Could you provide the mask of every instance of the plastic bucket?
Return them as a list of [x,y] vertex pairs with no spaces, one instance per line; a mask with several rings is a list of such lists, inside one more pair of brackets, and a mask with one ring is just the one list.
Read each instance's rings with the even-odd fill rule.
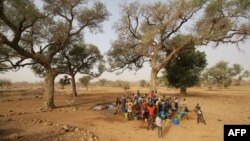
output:
[[179,113],[177,116],[177,120],[180,121],[181,117],[181,115]]
[[183,117],[187,114],[185,112],[180,112],[181,117]]
[[166,115],[161,115],[162,120],[163,119],[166,119]]
[[179,123],[178,119],[176,117],[174,120],[173,118],[173,123],[174,125],[178,125]]
[[161,110],[160,115],[165,115],[165,113],[166,112],[162,111]]

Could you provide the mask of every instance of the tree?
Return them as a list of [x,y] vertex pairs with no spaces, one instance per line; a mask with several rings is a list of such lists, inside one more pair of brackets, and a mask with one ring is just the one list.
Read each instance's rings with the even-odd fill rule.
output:
[[108,80],[104,79],[99,79],[99,83],[101,87],[105,86],[108,82]]
[[84,76],[80,78],[79,79],[80,83],[85,87],[86,87],[87,91],[88,90],[88,86],[90,82],[91,78],[92,80],[91,76]]
[[249,71],[244,71],[242,75],[242,71],[244,70],[239,64],[235,64],[231,67],[229,67],[228,62],[220,61],[206,71],[203,75],[203,79],[206,80],[211,83],[216,84],[224,89],[226,87],[230,86],[232,82],[234,77],[238,78],[238,80],[244,78],[242,77],[247,76],[247,72]]
[[140,87],[145,87],[147,83],[145,80],[140,80],[139,83],[140,83]]
[[69,79],[67,75],[64,75],[64,78],[62,78],[59,80],[59,84],[60,84],[62,89],[64,89],[64,85],[65,86],[70,84],[70,77]]
[[126,91],[126,90],[130,89],[130,83],[127,81],[122,81],[120,87]]
[[198,84],[201,72],[205,68],[207,64],[206,60],[206,56],[204,52],[196,51],[195,48],[191,48],[193,49],[184,50],[179,53],[178,56],[165,66],[165,74],[168,74],[163,76],[167,81],[169,85],[178,88],[180,88],[180,93],[185,94],[186,94],[186,89],[195,85]]
[[[72,46],[74,47],[69,47],[62,51],[58,57],[57,61],[55,63],[60,70],[60,73],[67,74],[71,76],[72,84],[72,95],[76,97],[77,97],[76,86],[75,79],[75,75],[78,73],[89,75],[93,77],[97,77],[101,75],[104,70],[103,60],[103,56],[101,55],[99,50],[95,45],[89,44],[76,44]],[[98,68],[97,72],[95,72],[95,68]]]
[[230,70],[233,72],[231,72],[235,77],[234,76],[233,80],[236,86],[239,86],[243,80],[244,78],[248,78],[250,76],[250,72],[248,70],[244,70],[244,68],[238,64],[234,64],[232,69]]
[[130,89],[130,83],[128,81],[116,80],[115,82],[115,86],[118,87],[120,87],[126,91],[126,90]]
[[[113,41],[111,49],[108,52],[108,59],[111,71],[123,69],[120,73],[121,73],[126,69],[135,70],[142,68],[145,62],[149,62],[151,67],[150,86],[151,90],[156,90],[156,80],[158,72],[163,69],[165,65],[169,63],[178,53],[187,48],[195,46],[206,45],[210,43],[216,43],[215,45],[222,43],[236,43],[246,40],[250,33],[250,25],[249,18],[250,2],[241,0],[240,1],[232,0],[174,0],[176,1],[171,0],[165,3],[159,2],[151,4],[141,4],[138,2],[131,3],[122,7],[122,13],[121,17],[115,26],[116,31],[118,35],[118,40]],[[177,43],[175,47],[170,43],[175,42]],[[198,15],[200,18],[197,20]]]
[[2,89],[4,85],[7,89],[12,85],[12,83],[10,80],[4,79],[0,79],[0,86]]
[[[54,80],[59,72],[57,68],[51,64],[54,60],[56,55],[63,50],[70,44],[72,44],[77,41],[82,40],[83,36],[83,30],[87,28],[93,31],[100,31],[102,22],[108,18],[108,12],[103,4],[97,1],[93,2],[93,4],[82,0],[43,0],[43,7],[39,9],[35,5],[32,0],[0,0],[0,48],[6,47],[17,55],[15,59],[10,58],[6,61],[14,68],[22,67],[28,65],[39,64],[45,72],[44,79],[44,86],[45,90],[44,97],[44,102],[41,110],[45,111],[55,107],[54,102]],[[41,70],[41,67],[37,67],[38,71]]]

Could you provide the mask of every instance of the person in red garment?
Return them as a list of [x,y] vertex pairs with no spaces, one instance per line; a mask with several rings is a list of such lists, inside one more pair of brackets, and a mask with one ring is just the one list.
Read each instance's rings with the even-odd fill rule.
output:
[[152,105],[151,104],[148,108],[149,115],[148,124],[148,131],[150,127],[151,128],[152,128],[153,131],[154,116],[155,116],[156,107]]

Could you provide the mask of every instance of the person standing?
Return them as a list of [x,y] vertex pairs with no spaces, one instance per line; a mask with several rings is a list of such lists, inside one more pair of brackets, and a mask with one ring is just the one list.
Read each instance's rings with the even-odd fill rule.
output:
[[203,112],[201,111],[201,107],[198,107],[197,112],[197,125],[199,122],[203,122],[206,126],[206,124],[205,120],[203,116]]
[[117,97],[116,102],[116,106],[117,110],[119,110],[121,106],[121,102],[119,97]]
[[132,118],[133,107],[133,104],[131,99],[127,104],[128,120],[132,120],[133,116]]
[[154,121],[154,116],[156,111],[156,107],[152,105],[151,104],[148,108],[149,115],[148,122],[148,131],[151,127],[153,131],[154,125],[153,126]]
[[125,110],[126,106],[126,101],[127,103],[126,98],[126,97],[127,96],[123,95],[122,100],[122,110]]
[[162,128],[162,120],[160,116],[161,115],[158,115],[155,120],[155,123],[158,129],[158,137],[161,138],[163,137]]
[[179,98],[175,97],[174,101],[176,112],[177,112],[179,107],[178,106],[178,99]]

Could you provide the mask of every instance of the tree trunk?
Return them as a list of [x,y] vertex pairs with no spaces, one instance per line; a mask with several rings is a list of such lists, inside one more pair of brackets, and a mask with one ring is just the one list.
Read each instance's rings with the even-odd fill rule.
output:
[[158,72],[156,70],[152,69],[151,71],[150,84],[150,90],[153,91],[151,90],[156,91],[156,84],[157,74]]
[[41,108],[40,109],[41,111],[45,111],[55,108],[54,99],[54,80],[56,76],[56,72],[53,70],[46,70],[46,75],[44,81],[44,91],[45,89],[44,96],[44,102]]
[[182,87],[180,89],[180,93],[186,95],[187,93],[186,92],[186,88]]
[[72,95],[76,97],[77,97],[76,86],[75,79],[75,75],[73,74],[71,75],[72,81]]

